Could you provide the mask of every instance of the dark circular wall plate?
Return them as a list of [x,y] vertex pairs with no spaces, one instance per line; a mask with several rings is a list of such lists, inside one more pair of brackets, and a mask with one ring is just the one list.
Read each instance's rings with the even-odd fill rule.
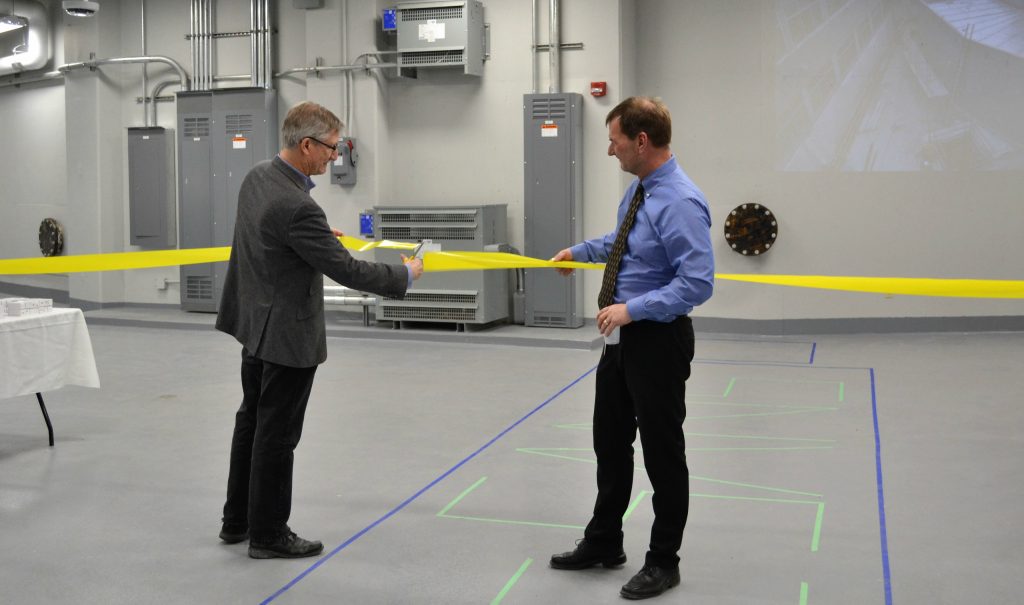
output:
[[724,229],[725,238],[734,251],[745,256],[758,256],[770,250],[775,244],[778,233],[778,225],[775,215],[766,207],[759,204],[751,203],[741,205],[735,208],[726,219]]
[[42,254],[47,257],[60,255],[63,250],[64,241],[63,228],[54,218],[46,218],[41,223],[39,229],[39,244]]

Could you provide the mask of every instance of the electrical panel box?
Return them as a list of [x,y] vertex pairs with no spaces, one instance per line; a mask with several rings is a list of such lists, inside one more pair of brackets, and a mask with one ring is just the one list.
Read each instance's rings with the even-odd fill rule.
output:
[[398,64],[400,68],[463,67],[465,74],[482,76],[485,50],[485,33],[482,2],[475,0],[406,2],[397,4],[396,11]]
[[[179,222],[181,248],[194,248],[229,246],[232,242],[240,187],[249,170],[260,161],[272,158],[278,149],[277,118],[277,100],[275,91],[262,88],[234,88],[217,90],[177,92],[179,185]],[[181,307],[189,311],[217,312],[228,262],[181,266]]]
[[[576,93],[524,94],[524,236],[526,257],[550,258],[559,251],[582,240],[582,95]],[[583,325],[582,282],[578,271],[567,278],[549,269],[525,269],[525,326],[578,328]]]
[[330,180],[332,184],[345,185],[355,185],[357,181],[356,178],[356,165],[358,161],[358,152],[356,146],[356,139],[348,137],[341,137],[338,143],[338,158],[331,164],[330,173]]
[[177,236],[174,173],[174,149],[173,132],[160,127],[127,128],[128,155],[129,205],[130,245],[152,248],[167,248],[176,246]]
[[[376,307],[376,320],[435,322],[462,324],[484,324],[508,319],[510,303],[508,270],[488,270],[424,273],[401,300],[382,298]],[[373,219],[374,239],[407,242],[429,240],[443,250],[484,251],[485,247],[507,243],[507,208],[505,204],[466,206],[375,207]],[[377,262],[399,263],[403,251],[375,248],[374,252]]]

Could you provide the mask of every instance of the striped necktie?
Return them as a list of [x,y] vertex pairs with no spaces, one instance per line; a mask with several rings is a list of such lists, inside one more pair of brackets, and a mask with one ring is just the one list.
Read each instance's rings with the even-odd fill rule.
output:
[[602,309],[612,304],[618,275],[622,258],[626,248],[627,237],[634,224],[636,215],[644,199],[644,186],[639,182],[636,191],[631,201],[610,252],[605,268],[601,287],[598,298],[598,308]]

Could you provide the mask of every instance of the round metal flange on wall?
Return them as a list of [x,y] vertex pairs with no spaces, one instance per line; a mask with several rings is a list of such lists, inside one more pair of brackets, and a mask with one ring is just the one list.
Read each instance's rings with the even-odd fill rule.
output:
[[64,239],[64,234],[63,229],[59,222],[52,218],[46,218],[41,223],[39,229],[39,244],[42,254],[47,257],[60,255],[63,251]]
[[752,203],[741,205],[732,210],[725,222],[724,229],[724,235],[731,248],[736,252],[745,256],[758,256],[768,251],[775,244],[778,233],[778,225],[775,215],[766,207],[759,204]]

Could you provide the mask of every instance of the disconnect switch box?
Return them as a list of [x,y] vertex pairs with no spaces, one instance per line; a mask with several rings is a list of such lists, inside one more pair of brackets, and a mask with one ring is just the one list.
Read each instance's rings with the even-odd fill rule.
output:
[[355,185],[357,181],[356,166],[358,162],[358,154],[355,138],[343,137],[339,140],[338,153],[338,157],[332,165],[330,178],[332,184],[343,185]]

